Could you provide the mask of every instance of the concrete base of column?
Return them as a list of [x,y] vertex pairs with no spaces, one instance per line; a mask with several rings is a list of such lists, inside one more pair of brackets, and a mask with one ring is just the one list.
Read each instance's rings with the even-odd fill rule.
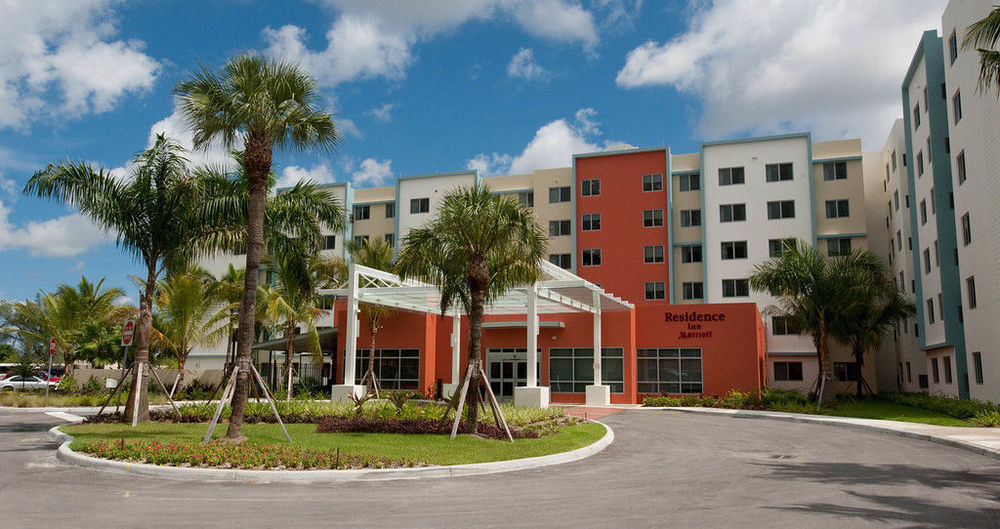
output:
[[459,383],[444,383],[442,386],[442,397],[447,401],[459,388]]
[[514,402],[516,406],[522,406],[536,408],[548,408],[550,403],[550,394],[549,387],[535,386],[530,387],[525,386],[523,387],[515,387],[514,392]]
[[362,385],[348,384],[343,384],[339,385],[333,385],[331,392],[331,400],[334,402],[341,402],[350,401],[351,395],[358,397],[363,396],[366,392],[366,386]]
[[610,405],[610,386],[606,385],[588,385],[586,388],[586,405],[591,406],[606,406]]

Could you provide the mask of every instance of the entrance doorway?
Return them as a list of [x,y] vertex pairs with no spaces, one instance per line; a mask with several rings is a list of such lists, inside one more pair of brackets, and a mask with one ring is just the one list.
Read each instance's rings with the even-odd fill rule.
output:
[[[486,352],[487,373],[492,390],[499,400],[513,400],[515,387],[527,385],[527,356],[525,348],[489,348]],[[540,363],[536,367],[539,384],[541,380]],[[541,358],[541,350],[539,349],[537,357]]]

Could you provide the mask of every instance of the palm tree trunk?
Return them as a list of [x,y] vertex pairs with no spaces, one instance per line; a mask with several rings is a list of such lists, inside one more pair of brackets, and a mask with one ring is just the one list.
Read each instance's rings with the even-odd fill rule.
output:
[[856,393],[856,398],[860,399],[863,398],[863,381],[862,370],[864,359],[864,349],[859,345],[855,344],[852,351],[858,371],[858,374],[856,382],[857,386]]
[[468,354],[469,365],[473,367],[470,377],[467,401],[468,433],[475,433],[477,429],[480,397],[481,347],[481,336],[482,320],[487,287],[489,280],[488,269],[485,259],[477,259],[470,266],[469,282],[470,286],[470,305],[469,310],[470,332]]
[[823,390],[819,397],[819,404],[824,405],[834,404],[836,400],[834,391],[829,383],[832,372],[832,366],[829,361],[829,357],[828,334],[825,322],[821,321],[819,326],[817,351],[819,364],[819,379]]
[[[147,265],[147,277],[142,296],[140,300],[138,323],[135,337],[136,351],[134,362],[148,364],[149,360],[149,353],[152,325],[151,308],[157,276],[154,260],[152,265]],[[122,422],[130,421],[136,406],[138,406],[138,421],[149,421],[148,384],[144,383],[140,394],[137,384],[132,384],[126,404],[125,412],[122,416]]]
[[287,382],[286,387],[286,400],[291,400],[292,396],[292,361],[294,354],[295,327],[294,322],[289,321],[286,325],[285,333],[286,343],[286,378]]
[[237,344],[237,362],[239,370],[232,405],[232,411],[226,438],[239,441],[246,439],[242,434],[244,412],[248,395],[252,344],[255,325],[255,316],[257,297],[258,274],[263,248],[263,232],[264,212],[267,188],[267,176],[271,168],[271,139],[262,134],[251,131],[245,140],[244,165],[248,178],[247,247],[244,290],[240,307]]

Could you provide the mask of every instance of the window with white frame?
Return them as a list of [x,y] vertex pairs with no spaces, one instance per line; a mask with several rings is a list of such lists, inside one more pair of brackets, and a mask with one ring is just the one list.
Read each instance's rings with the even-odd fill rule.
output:
[[956,154],[956,160],[957,176],[959,185],[963,184],[967,180],[966,163],[966,159],[964,150]]
[[642,188],[644,192],[659,191],[663,189],[662,174],[646,174],[642,176]]
[[323,250],[331,250],[335,249],[336,245],[336,235],[325,235],[324,238]]
[[828,200],[825,202],[826,212],[826,217],[829,219],[849,217],[850,213],[849,208],[849,199],[838,199],[836,200]]
[[[839,161],[837,162],[826,162],[823,164],[824,180],[827,181],[840,180],[847,179],[847,165],[846,161]],[[888,179],[889,167],[887,163],[886,170]]]
[[391,202],[385,204],[385,218],[395,218],[395,209],[396,204]]
[[415,198],[410,200],[410,214],[421,214],[429,212],[429,198]]
[[[381,388],[388,390],[407,389],[419,389],[419,375],[420,353],[419,349],[376,349],[374,357],[374,372]],[[356,353],[355,368],[355,384],[361,384],[361,379],[367,371],[369,349],[358,349]]]
[[681,249],[682,263],[695,263],[702,262],[702,245],[691,245],[689,246],[682,246]]
[[679,188],[681,192],[700,190],[700,174],[696,173],[686,173],[678,175],[679,181]]
[[583,214],[582,217],[581,227],[582,231],[596,231],[601,229],[601,214],[597,213],[593,213],[591,214]]
[[592,249],[584,249],[582,252],[582,257],[581,262],[583,266],[597,266],[601,265],[601,249],[597,248]]
[[563,254],[549,254],[549,261],[559,267],[563,269],[571,269],[571,254],[567,253]]
[[655,209],[653,210],[644,210],[643,215],[643,227],[659,227],[663,226],[663,209]]
[[766,182],[770,182],[789,181],[793,179],[793,164],[789,162],[787,163],[766,164],[765,169],[765,178]]
[[960,90],[956,92],[952,99],[952,106],[954,122],[957,125],[961,121],[962,117],[962,106]]
[[[585,393],[587,386],[594,384],[594,359],[593,348],[549,348],[549,368],[550,390],[554,393]],[[617,347],[602,348],[602,371],[601,375],[602,383],[611,386],[611,393],[624,393],[624,355],[623,348]]]
[[646,300],[660,300],[665,299],[666,295],[665,282],[646,282],[644,286],[644,294]]
[[718,169],[719,177],[719,185],[722,186],[745,184],[745,174],[744,167],[728,167]]
[[721,244],[721,256],[722,260],[726,260],[747,259],[747,241],[723,241]]
[[851,238],[831,238],[827,240],[827,246],[828,256],[833,257],[850,255],[852,250]]
[[370,205],[355,205],[353,209],[354,216],[354,220],[366,220],[370,218]]
[[549,187],[549,203],[562,203],[571,201],[571,190],[569,186],[563,186],[559,187]]
[[600,195],[600,179],[586,179],[581,181],[581,195],[585,197],[590,196],[596,196]]
[[742,278],[738,278],[736,279],[722,279],[722,297],[728,298],[731,297],[749,297],[749,288],[748,279]]
[[790,200],[784,201],[769,201],[767,204],[767,208],[768,220],[794,218],[795,216],[795,206],[794,201]]
[[685,300],[689,300],[704,299],[704,290],[702,282],[682,282],[682,298]]
[[680,210],[680,221],[681,227],[686,227],[699,226],[702,224],[701,213],[701,209],[696,209],[692,210]]
[[571,235],[571,220],[554,220],[549,222],[549,233],[550,237],[565,236]]
[[720,207],[720,222],[737,222],[746,220],[746,204],[722,204]]
[[534,191],[523,191],[518,193],[518,201],[520,205],[527,207],[534,207]]
[[796,239],[792,238],[784,238],[782,239],[770,239],[768,243],[769,253],[769,257],[773,258],[778,257],[787,249],[791,248],[795,248],[796,243]]
[[773,363],[774,375],[774,381],[803,381],[803,367],[801,361],[778,361]]
[[971,225],[970,216],[968,212],[961,217],[961,221],[963,240],[963,245],[968,246],[971,242],[972,235],[971,234]]
[[644,263],[663,263],[665,258],[664,255],[664,246],[660,245],[654,245],[650,246],[644,246]]
[[787,317],[779,316],[774,316],[772,319],[772,335],[794,335],[801,334],[801,328],[794,320]]

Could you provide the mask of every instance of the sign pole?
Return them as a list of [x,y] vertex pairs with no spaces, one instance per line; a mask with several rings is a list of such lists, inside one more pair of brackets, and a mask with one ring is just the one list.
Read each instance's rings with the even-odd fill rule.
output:
[[51,375],[51,369],[53,356],[54,354],[56,341],[54,337],[51,337],[49,344],[49,352],[47,372],[46,381],[46,389],[45,400],[47,401],[49,394],[49,390]]
[[[123,357],[122,368],[123,374],[121,383],[124,384],[125,380],[126,367],[129,347],[133,342],[135,330],[135,319],[129,319],[124,322],[122,334],[121,344],[123,348]],[[138,391],[142,386],[136,386],[135,389],[137,390],[136,397],[137,401],[139,397]],[[118,403],[120,403],[120,392],[119,394],[119,400],[116,404],[116,413],[118,408]],[[141,374],[136,378],[137,384],[141,379]],[[136,402],[133,409],[138,410],[138,402]],[[133,421],[133,426],[135,426],[135,421]]]

